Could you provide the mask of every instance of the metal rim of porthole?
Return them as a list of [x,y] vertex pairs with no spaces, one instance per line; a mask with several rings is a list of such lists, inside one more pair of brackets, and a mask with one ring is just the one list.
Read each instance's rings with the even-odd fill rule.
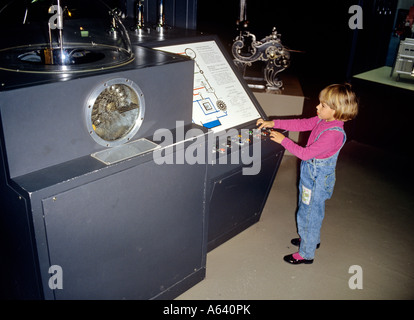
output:
[[114,147],[130,141],[140,128],[144,119],[145,107],[144,95],[138,85],[131,80],[126,78],[116,78],[104,82],[93,90],[88,99],[85,108],[85,117],[87,129],[91,137],[99,144],[106,147]]

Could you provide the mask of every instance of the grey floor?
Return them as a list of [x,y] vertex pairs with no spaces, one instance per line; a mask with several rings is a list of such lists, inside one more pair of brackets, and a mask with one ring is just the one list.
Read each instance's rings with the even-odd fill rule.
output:
[[[295,252],[297,248],[290,245],[290,239],[296,236],[295,214],[297,199],[297,183],[298,159],[292,156],[284,157],[259,222],[215,249],[208,253],[206,278],[176,299],[181,300],[238,299],[242,300],[327,299],[414,299],[414,218],[413,175],[409,160],[395,155],[391,151],[383,150],[350,140],[343,148],[337,166],[337,180],[333,196],[326,204],[326,215],[322,229],[321,247],[317,251],[313,265],[289,265],[281,259],[285,255]],[[354,264],[362,268],[362,289],[350,289],[349,280],[355,274],[348,271]]]

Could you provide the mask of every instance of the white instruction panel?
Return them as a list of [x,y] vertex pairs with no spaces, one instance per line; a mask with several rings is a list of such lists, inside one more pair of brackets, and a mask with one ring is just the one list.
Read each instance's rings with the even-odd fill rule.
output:
[[253,121],[261,117],[254,104],[242,85],[220,49],[215,41],[210,41],[194,42],[190,43],[154,48],[156,49],[168,52],[187,56],[193,59],[195,63],[193,97],[193,122],[217,132],[231,128],[250,121]]

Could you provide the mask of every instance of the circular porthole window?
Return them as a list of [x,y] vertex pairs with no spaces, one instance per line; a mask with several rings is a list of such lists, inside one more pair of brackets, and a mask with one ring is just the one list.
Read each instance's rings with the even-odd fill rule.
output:
[[130,140],[136,133],[139,129],[144,118],[145,105],[143,95],[140,89],[133,81],[123,78],[117,78],[106,82],[95,89],[89,97],[86,108],[86,121],[88,130],[92,138],[98,143],[107,147],[113,147],[124,143]]

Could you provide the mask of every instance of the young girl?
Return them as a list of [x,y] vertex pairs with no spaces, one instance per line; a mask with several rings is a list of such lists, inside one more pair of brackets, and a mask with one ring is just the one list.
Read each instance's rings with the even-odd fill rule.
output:
[[349,84],[334,84],[327,87],[320,92],[319,98],[320,104],[316,107],[318,116],[307,119],[283,120],[265,121],[261,118],[257,122],[258,128],[278,128],[293,131],[311,131],[306,147],[301,147],[278,131],[272,131],[270,135],[272,141],[279,143],[290,152],[302,160],[300,170],[299,195],[299,203],[297,215],[297,222],[299,238],[292,239],[290,243],[299,246],[299,251],[284,257],[285,261],[292,264],[309,264],[313,263],[315,251],[320,245],[320,231],[325,212],[325,201],[331,198],[335,182],[335,169],[338,155],[347,138],[343,128],[344,122],[355,118],[358,112],[358,105],[356,96]]

